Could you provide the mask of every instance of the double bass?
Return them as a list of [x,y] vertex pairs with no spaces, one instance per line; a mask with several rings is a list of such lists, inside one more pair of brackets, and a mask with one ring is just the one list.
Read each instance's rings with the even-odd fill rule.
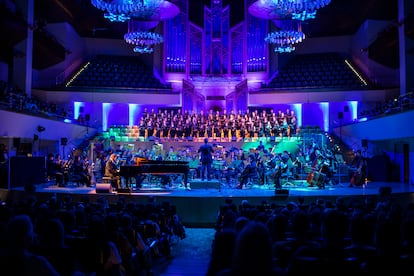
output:
[[309,185],[309,187],[313,187],[316,185],[321,188],[325,187],[324,186],[323,184],[325,179],[325,175],[322,172],[322,166],[320,166],[321,162],[321,158],[316,158],[312,166],[311,172],[308,175],[306,180]]

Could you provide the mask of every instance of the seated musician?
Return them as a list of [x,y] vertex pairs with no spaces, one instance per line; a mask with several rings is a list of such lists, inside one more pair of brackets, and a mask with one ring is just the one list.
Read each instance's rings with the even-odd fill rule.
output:
[[246,185],[250,177],[257,174],[257,166],[256,159],[254,154],[250,154],[248,157],[248,162],[246,166],[244,168],[239,178],[240,182],[237,186],[236,188],[241,189]]
[[89,188],[91,184],[91,180],[88,175],[88,171],[84,161],[81,155],[78,155],[74,157],[74,159],[72,167],[73,174],[72,176],[76,177],[78,184],[83,185],[87,185]]
[[282,178],[282,174],[286,173],[288,169],[289,156],[279,154],[276,159],[276,163],[275,168],[273,179],[274,179],[274,186],[276,190],[282,188],[282,187],[280,180],[281,176]]
[[63,180],[63,169],[55,159],[55,157],[51,152],[49,155],[48,153],[48,158],[46,163],[46,167],[47,173],[48,178],[52,178],[56,180],[56,185],[58,186],[62,186],[64,185]]
[[69,180],[68,161],[65,161],[61,159],[61,156],[58,152],[55,156],[55,163],[56,169],[58,172],[59,178],[62,178],[63,180],[63,186],[65,186],[68,184]]
[[120,179],[118,166],[117,162],[118,156],[116,153],[112,153],[106,163],[105,168],[105,176],[110,177],[111,177],[112,181],[111,182],[112,187],[116,189],[120,188]]
[[354,157],[351,163],[350,169],[349,172],[350,179],[350,183],[349,187],[359,186],[362,185],[366,177],[366,161],[362,155],[361,150],[358,150],[354,153]]
[[239,173],[241,173],[243,164],[242,160],[236,158],[234,152],[231,152],[228,160],[226,160],[226,164],[227,164],[225,167],[224,173],[226,180],[227,185],[229,185],[231,184],[231,180],[236,178]]

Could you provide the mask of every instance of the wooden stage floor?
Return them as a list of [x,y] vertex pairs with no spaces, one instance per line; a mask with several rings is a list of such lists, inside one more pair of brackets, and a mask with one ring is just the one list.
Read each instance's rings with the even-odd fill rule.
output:
[[[187,190],[180,184],[173,184],[164,188],[157,185],[144,184],[143,188],[139,190],[132,189],[131,192],[119,192],[97,191],[95,187],[78,187],[73,182],[65,187],[59,187],[49,183],[35,185],[36,197],[41,200],[45,200],[53,195],[62,196],[71,196],[75,202],[85,196],[89,196],[91,202],[105,196],[109,203],[116,203],[120,198],[138,203],[146,203],[150,197],[155,197],[157,202],[168,201],[177,207],[177,212],[184,224],[190,227],[209,227],[214,225],[218,210],[227,198],[231,198],[236,205],[240,205],[242,200],[248,200],[250,204],[258,205],[264,202],[278,206],[297,201],[298,197],[304,197],[305,203],[309,204],[319,199],[329,200],[335,202],[339,196],[349,200],[363,200],[367,197],[378,197],[381,189],[389,188],[394,198],[403,204],[414,202],[414,184],[391,182],[368,182],[366,186],[349,187],[349,183],[339,183],[335,185],[329,185],[324,188],[312,187],[304,180],[295,180],[289,185],[284,185],[282,190],[276,193],[273,184],[265,185],[253,185],[243,189],[238,189],[216,181],[202,181],[195,178],[190,184],[191,190]],[[0,199],[4,201],[8,199],[17,200],[26,194],[23,187],[17,187],[12,189],[0,191]]]

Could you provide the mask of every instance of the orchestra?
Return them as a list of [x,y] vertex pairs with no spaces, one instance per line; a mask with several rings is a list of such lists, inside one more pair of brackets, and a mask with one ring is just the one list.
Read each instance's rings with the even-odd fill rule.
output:
[[[92,164],[85,155],[81,153],[74,154],[61,164],[63,179],[58,176],[58,181],[64,184],[78,177],[80,184],[90,186],[97,181],[102,181],[103,176],[115,177],[114,188],[131,187],[135,184],[136,188],[140,189],[145,178],[134,178],[126,179],[120,178],[117,174],[123,165],[136,165],[135,161],[139,159],[164,161],[185,161],[191,163],[192,179],[201,177],[201,166],[200,157],[196,150],[190,146],[180,147],[179,137],[189,136],[201,139],[210,139],[214,141],[226,138],[231,147],[227,148],[219,143],[213,143],[214,153],[212,157],[212,178],[220,181],[224,180],[229,187],[234,187],[231,183],[239,185],[241,180],[246,182],[245,169],[253,164],[247,160],[249,156],[254,156],[255,169],[258,176],[258,185],[273,184],[275,189],[281,189],[287,182],[280,181],[284,179],[303,180],[308,186],[324,189],[326,185],[336,185],[333,175],[337,172],[338,163],[332,150],[322,143],[314,139],[298,142],[297,149],[279,151],[278,145],[284,138],[299,134],[297,128],[295,111],[287,109],[284,113],[281,109],[276,112],[272,110],[251,111],[247,109],[245,113],[232,111],[229,113],[210,110],[207,114],[190,112],[181,113],[177,111],[163,111],[159,112],[144,110],[137,131],[141,135],[148,136],[154,136],[155,142],[150,147],[126,149],[120,144],[116,145],[116,149],[107,149],[103,147],[95,154],[96,158]],[[362,174],[363,167],[352,163],[350,176],[351,186],[359,184]],[[234,148],[230,141],[240,142],[239,138],[247,138],[251,141],[257,141],[256,147],[248,149]],[[171,141],[166,150],[160,141]],[[269,136],[276,136],[278,140],[269,141]],[[110,173],[108,166],[113,167],[114,172]],[[112,154],[117,154],[113,161]]]
[[[277,143],[270,143],[271,146],[266,149],[269,143],[259,142],[257,146],[248,150],[213,143],[214,152],[212,162],[212,178],[225,183],[229,187],[242,187],[246,184],[248,168],[252,167],[254,159],[254,168],[256,172],[258,185],[273,185],[274,189],[281,189],[290,181],[280,181],[284,179],[301,180],[310,188],[314,187],[324,189],[328,185],[337,185],[333,175],[337,172],[338,163],[331,149],[320,147],[313,142],[307,148],[300,144],[298,150],[291,153],[286,150],[277,153]],[[150,160],[183,161],[191,163],[192,175],[191,179],[200,178],[200,157],[196,149],[187,145],[180,148],[179,143],[169,146],[166,151],[158,140],[149,148],[137,148],[133,151],[118,148],[114,151],[101,151],[96,156],[95,162],[91,163],[83,154],[79,154],[62,161],[59,154],[54,156],[55,168],[59,168],[59,174],[53,173],[60,186],[65,186],[69,182],[77,178],[81,185],[90,186],[97,181],[101,181],[103,176],[109,176],[114,179],[113,188],[132,188],[141,189],[145,179],[154,179],[143,175],[137,177],[123,178],[119,176],[120,167],[126,165],[138,165],[140,160]],[[356,160],[354,166],[350,166],[350,180],[355,172],[360,172],[360,169],[353,169],[356,165]],[[169,177],[169,184],[178,177],[172,174]]]

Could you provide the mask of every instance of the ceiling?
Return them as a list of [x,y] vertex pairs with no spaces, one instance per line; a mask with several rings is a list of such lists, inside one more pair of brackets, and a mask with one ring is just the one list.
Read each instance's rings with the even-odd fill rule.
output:
[[[65,58],[65,48],[49,34],[44,32],[42,27],[50,23],[69,22],[77,31],[81,37],[117,38],[121,39],[126,30],[125,23],[113,23],[103,17],[103,12],[97,9],[87,0],[35,0],[35,15],[36,27],[34,33],[34,68],[39,69],[46,68]],[[307,37],[315,37],[345,35],[353,34],[366,19],[387,20],[397,22],[397,1],[383,0],[331,0],[330,4],[318,11],[317,18],[303,25],[303,30]],[[8,62],[21,53],[13,53],[13,45],[25,39],[27,26],[23,18],[26,17],[19,13],[20,7],[16,7],[16,12],[11,12],[9,8],[1,7],[7,2],[17,2],[11,0],[0,2],[0,26],[3,42],[0,47],[0,60]],[[204,4],[208,4],[209,0],[199,1],[190,0],[190,20],[197,24],[201,24],[200,16],[203,15],[202,8]],[[226,0],[222,2],[230,5],[232,24],[235,19],[243,18],[243,12],[238,10],[241,0]],[[388,33],[382,40],[396,40],[396,34]],[[180,0],[169,0],[175,3]],[[396,46],[392,43],[388,43],[392,47]]]

